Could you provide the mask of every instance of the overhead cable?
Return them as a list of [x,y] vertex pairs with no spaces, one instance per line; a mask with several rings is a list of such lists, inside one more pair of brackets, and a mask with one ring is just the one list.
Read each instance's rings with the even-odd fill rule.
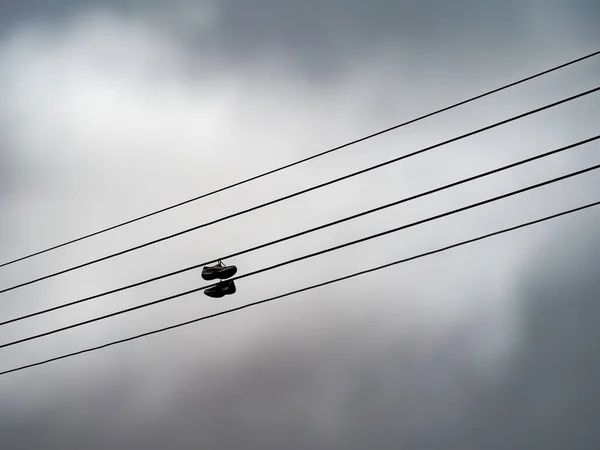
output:
[[[315,257],[387,235],[456,214],[529,191],[600,169],[600,164],[593,166],[523,188],[446,212],[365,237],[289,260],[229,279],[233,281],[242,279]],[[115,312],[42,333],[6,343],[0,345],[0,349],[31,341],[44,337],[104,320],[152,306],[200,291],[217,284],[212,284],[173,295]]]
[[299,232],[246,249],[242,250],[211,260],[147,279],[131,284],[80,299],[0,322],[0,326],[9,324],[93,300],[109,295],[120,292],[200,268],[218,261],[228,259],[252,252],[318,231],[333,226],[371,214],[392,207],[436,193],[522,165],[566,151],[600,139],[600,134],[596,136],[509,164],[429,190],[374,208]]
[[61,243],[0,264],[0,268],[28,259],[110,231],[176,208],[256,180],[326,155],[403,127],[434,116],[518,85],[594,57],[600,55],[600,50],[591,53],[511,83],[502,86],[424,115],[412,119],[338,146],[299,160],[262,173],[229,185],[171,205],[137,217]]
[[193,227],[138,245],[62,270],[0,290],[0,294],[14,290],[79,269],[104,261],[156,244],[185,234],[250,212],[255,211],[292,198],[377,169],[426,152],[457,141],[523,118],[599,91],[600,87],[594,88],[558,101],[535,109],[470,132],[401,156],[358,171],[273,200]]
[[117,340],[102,345],[96,346],[18,367],[0,372],[0,376],[47,364],[121,344],[189,325],[222,316],[287,297],[343,281],[411,261],[450,250],[462,246],[527,227],[580,211],[600,205],[599,201],[575,208],[515,226],[463,241],[414,256],[396,261],[352,274],[303,288],[220,312],[200,317],[184,322]]

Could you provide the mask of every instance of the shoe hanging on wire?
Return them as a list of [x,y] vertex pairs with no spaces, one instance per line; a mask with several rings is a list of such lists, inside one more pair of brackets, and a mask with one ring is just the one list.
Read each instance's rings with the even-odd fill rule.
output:
[[203,292],[208,296],[214,298],[221,298],[227,295],[231,295],[236,292],[236,288],[235,284],[233,280],[227,280],[225,281],[221,281],[214,286],[208,288]]
[[220,279],[219,283],[204,290],[205,295],[214,298],[221,298],[226,295],[233,295],[236,291],[236,287],[233,280],[225,280],[234,276],[237,272],[237,268],[235,265],[227,266],[220,260],[215,265],[204,267],[202,271],[202,278],[206,280],[211,280]]
[[210,280],[221,279],[221,280],[230,278],[237,273],[237,268],[235,265],[229,266],[225,265],[220,259],[214,266],[207,266],[203,268],[202,273],[202,278],[206,280]]

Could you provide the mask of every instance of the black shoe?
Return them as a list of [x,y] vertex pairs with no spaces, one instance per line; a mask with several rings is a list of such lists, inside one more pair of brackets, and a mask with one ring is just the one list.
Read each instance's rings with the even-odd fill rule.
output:
[[214,298],[220,298],[226,295],[230,295],[236,293],[236,287],[232,279],[227,281],[221,281],[216,285],[206,289],[204,292],[207,296]]
[[206,280],[222,279],[226,279],[231,277],[237,273],[237,268],[235,265],[231,266],[225,266],[220,260],[216,265],[204,267],[202,271],[202,278]]

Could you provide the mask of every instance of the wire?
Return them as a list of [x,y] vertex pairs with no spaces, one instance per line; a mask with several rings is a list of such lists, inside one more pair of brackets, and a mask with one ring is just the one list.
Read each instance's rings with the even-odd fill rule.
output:
[[362,271],[314,285],[230,309],[166,327],[154,330],[97,346],[70,353],[0,372],[0,376],[35,367],[113,346],[164,332],[221,316],[297,294],[350,279],[397,265],[450,250],[492,237],[527,227],[590,208],[600,205],[599,201],[576,208],[504,229],[427,252]]
[[[523,188],[463,207],[430,217],[362,238],[289,260],[236,277],[229,280],[238,280],[276,269],[281,267],[364,242],[381,237],[465,211],[516,195],[592,171],[600,168],[600,164],[590,167]],[[10,342],[0,345],[0,349],[23,343],[58,333],[138,310],[197,292],[217,284],[216,282],[209,285],[197,288],[140,305],[56,329]]]
[[147,247],[166,240],[224,221],[286,200],[368,172],[400,161],[417,155],[500,126],[568,102],[591,94],[600,90],[600,86],[558,101],[487,126],[416,151],[384,162],[338,178],[279,198],[202,224],[133,247],[87,262],[7,288],[0,290],[0,294],[26,286],[51,278],[88,266]]
[[442,186],[368,210],[309,229],[249,248],[218,258],[134,283],[60,305],[1,322],[0,326],[16,322],[89,301],[108,295],[116,293],[196,269],[215,262],[235,257],[261,249],[314,232],[377,212],[395,206],[463,184],[522,165],[598,140],[600,135],[596,136],[522,160]]
[[48,252],[107,232],[193,202],[267,176],[342,149],[373,138],[450,110],[534,79],[593,57],[600,55],[600,50],[570,61],[514,82],[505,85],[435,111],[404,122],[361,138],[352,141],[291,163],[232,184],[195,197],[157,210],[80,237],[70,240],[4,263],[0,264],[0,268],[37,256]]

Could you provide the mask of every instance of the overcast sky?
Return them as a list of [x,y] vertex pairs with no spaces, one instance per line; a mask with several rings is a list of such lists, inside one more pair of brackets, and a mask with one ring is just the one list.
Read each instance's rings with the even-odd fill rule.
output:
[[[0,258],[2,262],[137,216],[313,154],[600,49],[600,4],[595,0],[421,1],[393,0],[193,1],[0,0]],[[0,447],[8,449],[400,449],[597,449],[600,445],[600,388],[600,332],[595,319],[600,315],[600,210],[592,209],[523,230],[163,334],[0,377]],[[16,317],[228,254],[599,134],[600,94],[593,95],[291,200],[99,264],[0,295],[0,321]],[[213,300],[200,293],[0,351],[0,371],[270,297],[598,200],[600,173],[593,172],[532,192],[237,282],[237,295]],[[175,232],[378,163],[598,86],[600,59],[594,58],[496,95],[249,184],[53,252],[0,269],[0,289]],[[600,145],[596,142],[525,166],[225,262],[238,265],[240,274],[420,219],[599,163]],[[0,344],[207,284],[197,270],[40,317],[0,327]]]

